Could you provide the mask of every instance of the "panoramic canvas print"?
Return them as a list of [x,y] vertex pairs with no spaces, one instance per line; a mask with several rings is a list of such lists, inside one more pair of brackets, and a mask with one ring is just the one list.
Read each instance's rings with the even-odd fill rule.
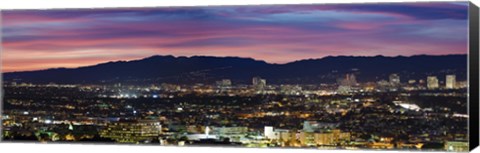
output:
[[130,144],[180,146],[259,147],[278,148],[357,149],[468,151],[468,90],[467,69],[468,47],[468,2],[424,2],[418,3],[320,4],[170,7],[144,8],[49,9],[43,10],[5,10],[1,11],[3,93],[2,102],[2,140],[8,142]]

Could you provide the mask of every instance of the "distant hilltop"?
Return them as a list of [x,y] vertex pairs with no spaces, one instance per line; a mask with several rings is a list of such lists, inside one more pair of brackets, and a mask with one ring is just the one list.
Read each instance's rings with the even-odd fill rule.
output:
[[438,76],[441,80],[448,74],[455,74],[458,80],[467,80],[467,55],[424,55],[388,57],[384,56],[330,56],[318,59],[310,59],[300,60],[284,64],[273,64],[251,58],[231,57],[197,56],[187,57],[161,56],[157,55],[142,59],[129,61],[114,61],[90,66],[75,68],[60,68],[32,71],[4,73],[4,81],[11,81],[37,83],[66,83],[70,84],[93,83],[112,83],[121,82],[134,84],[167,83],[189,84],[198,83],[211,83],[223,79],[231,79],[233,84],[247,84],[251,82],[252,77],[259,76],[268,80],[268,84],[307,84],[330,83],[347,73],[355,74],[359,82],[370,81],[377,81],[383,79],[387,79],[390,74],[395,73],[399,75],[405,83],[407,79],[424,79],[428,76]]

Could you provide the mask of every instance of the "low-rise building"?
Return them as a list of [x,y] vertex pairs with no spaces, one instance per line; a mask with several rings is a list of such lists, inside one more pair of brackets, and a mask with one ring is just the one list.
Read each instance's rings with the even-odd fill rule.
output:
[[138,143],[143,141],[147,141],[157,139],[161,133],[161,125],[159,121],[151,120],[120,120],[120,121],[108,123],[106,128],[100,132],[100,136],[105,138],[109,138],[114,140],[120,143]]

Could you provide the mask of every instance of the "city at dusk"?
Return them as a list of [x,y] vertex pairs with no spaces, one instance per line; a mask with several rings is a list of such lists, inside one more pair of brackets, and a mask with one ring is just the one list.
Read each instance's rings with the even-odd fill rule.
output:
[[132,144],[166,146],[200,146],[278,148],[337,149],[357,150],[368,149],[443,151],[467,151],[469,146],[467,101],[469,85],[467,80],[468,38],[468,2],[434,2],[430,3],[396,3],[362,4],[222,6],[82,9],[28,10],[2,10],[2,60],[3,84],[2,141],[12,142]]

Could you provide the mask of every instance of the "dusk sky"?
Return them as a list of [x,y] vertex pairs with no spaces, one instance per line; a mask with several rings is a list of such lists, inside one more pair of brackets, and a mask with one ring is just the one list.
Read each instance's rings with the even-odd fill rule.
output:
[[10,10],[2,12],[3,72],[34,70],[61,67],[78,67],[111,61],[139,59],[155,55],[191,56],[195,55],[248,57],[273,63],[284,63],[303,59],[342,55],[369,56],[382,55],[387,56],[427,54],[434,55],[457,54],[466,54],[468,35],[467,15],[468,2],[444,3],[437,3],[360,4],[281,5],[247,6],[185,7],[96,9],[48,10]]

